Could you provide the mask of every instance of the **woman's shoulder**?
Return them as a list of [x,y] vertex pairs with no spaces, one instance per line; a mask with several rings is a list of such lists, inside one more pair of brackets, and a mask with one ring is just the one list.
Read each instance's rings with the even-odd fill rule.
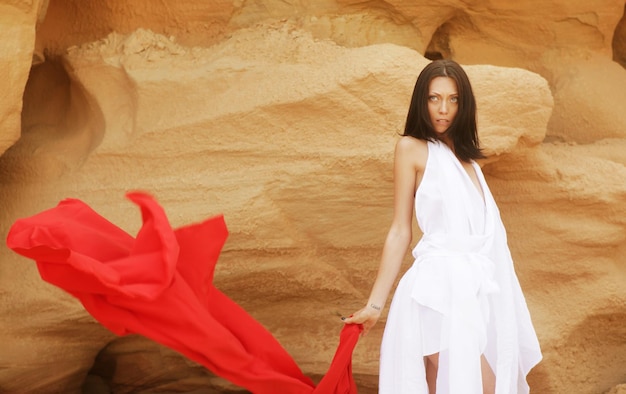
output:
[[425,167],[428,156],[428,141],[415,138],[411,136],[402,136],[397,142],[395,151],[396,159],[403,162],[413,163],[418,169],[422,169]]
[[426,153],[427,155],[428,149],[428,141],[405,135],[400,137],[396,144],[396,149],[404,152],[421,153]]

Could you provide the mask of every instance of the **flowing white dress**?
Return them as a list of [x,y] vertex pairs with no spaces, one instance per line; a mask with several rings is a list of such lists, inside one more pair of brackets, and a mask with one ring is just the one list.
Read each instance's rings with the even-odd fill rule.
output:
[[538,340],[513,265],[499,211],[478,164],[472,163],[482,190],[477,188],[460,162],[449,148],[441,142],[428,142],[428,159],[422,179],[415,196],[416,219],[424,235],[413,250],[415,261],[399,282],[391,304],[381,346],[379,394],[428,394],[425,372],[424,356],[439,352],[439,369],[437,379],[437,394],[482,394],[482,383],[480,357],[484,354],[496,376],[496,394],[525,394],[530,391],[525,376],[542,358]]

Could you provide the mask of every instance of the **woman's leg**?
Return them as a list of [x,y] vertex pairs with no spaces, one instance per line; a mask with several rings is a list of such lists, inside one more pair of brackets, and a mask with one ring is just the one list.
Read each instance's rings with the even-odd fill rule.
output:
[[484,355],[481,355],[481,365],[483,388],[483,394],[495,394],[495,375]]
[[[428,383],[428,394],[437,394],[437,372],[439,368],[439,353],[435,353],[424,357],[424,364],[426,368],[426,383]],[[480,356],[480,365],[483,377],[483,394],[494,394],[496,390],[496,376],[490,366],[485,356]]]
[[436,383],[438,368],[439,357],[439,353],[435,353],[424,357],[426,372],[426,378],[429,389],[429,394],[436,394]]
[[[426,378],[429,389],[429,394],[436,394],[436,382],[438,369],[439,353],[435,353],[424,357],[426,372]],[[481,366],[483,386],[483,394],[495,394],[495,375],[483,354],[481,357]]]

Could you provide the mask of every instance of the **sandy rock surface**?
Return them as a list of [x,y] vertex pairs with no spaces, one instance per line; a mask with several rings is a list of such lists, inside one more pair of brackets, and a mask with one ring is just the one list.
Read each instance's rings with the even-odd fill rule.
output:
[[35,28],[38,15],[41,11],[43,1],[33,1],[20,4],[0,2],[0,25],[2,29],[4,39],[0,47],[0,74],[3,78],[3,93],[0,97],[0,153],[2,153],[20,138],[20,124],[22,105],[22,96],[26,82],[28,78],[34,52]]
[[[457,2],[388,1],[383,8],[349,0],[313,2],[244,1],[132,3],[67,0],[66,2],[0,3],[0,27],[16,33],[0,44],[0,67],[6,94],[0,100],[0,189],[2,234],[17,219],[49,208],[65,197],[81,198],[108,219],[133,234],[139,227],[139,211],[122,197],[127,190],[148,190],[162,203],[174,227],[224,213],[230,234],[216,273],[216,285],[265,325],[276,336],[307,374],[318,380],[329,366],[341,326],[339,317],[361,306],[373,281],[392,210],[392,149],[402,128],[415,78],[430,56],[448,55],[466,66],[478,101],[480,138],[489,157],[482,164],[508,230],[510,246],[545,356],[528,378],[534,393],[621,393],[626,376],[626,118],[618,103],[626,102],[626,71],[620,60],[625,37],[623,1],[559,1],[550,3],[490,1]],[[0,313],[6,317],[0,324],[0,392],[150,392],[155,390],[205,393],[241,391],[169,350],[139,337],[116,338],[96,323],[74,299],[40,280],[34,263],[0,248]],[[361,393],[375,393],[382,323],[356,347],[354,369]]]

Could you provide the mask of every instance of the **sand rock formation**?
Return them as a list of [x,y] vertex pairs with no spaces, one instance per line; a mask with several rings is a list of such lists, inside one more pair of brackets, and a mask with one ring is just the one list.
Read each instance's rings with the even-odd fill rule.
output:
[[34,54],[33,43],[35,39],[35,27],[39,14],[45,14],[45,6],[43,1],[34,1],[16,5],[0,3],[0,26],[2,26],[3,36],[11,38],[4,41],[0,48],[0,73],[3,77],[4,82],[4,93],[0,99],[0,153],[4,151],[18,140],[20,136],[20,123],[22,104],[22,96]]
[[[448,56],[466,65],[478,98],[480,137],[489,156],[483,166],[509,231],[509,242],[546,358],[529,376],[534,393],[619,392],[626,368],[626,118],[616,103],[626,102],[626,71],[620,60],[625,37],[623,1],[559,1],[539,6],[532,2],[479,1],[463,2],[390,1],[378,4],[341,0],[285,2],[280,1],[141,2],[67,0],[18,6],[4,3],[0,26],[20,33],[0,45],[0,69],[7,69],[0,127],[0,171],[3,235],[16,218],[36,213],[69,196],[83,199],[110,220],[133,233],[139,226],[139,213],[122,198],[126,190],[143,189],[156,195],[176,227],[223,212],[231,233],[216,273],[216,284],[269,328],[310,376],[317,378],[326,370],[336,344],[340,316],[360,306],[371,286],[391,212],[393,146],[401,130],[415,77],[430,57]],[[110,389],[117,393],[156,390],[236,392],[236,388],[164,348],[138,337],[116,338],[93,321],[75,300],[40,280],[34,264],[5,249],[0,250],[0,310],[4,318],[0,332],[0,392],[74,392]],[[362,393],[375,392],[381,323],[357,348],[353,365]]]
[[626,393],[626,385],[618,385],[611,389],[607,394],[619,394]]

